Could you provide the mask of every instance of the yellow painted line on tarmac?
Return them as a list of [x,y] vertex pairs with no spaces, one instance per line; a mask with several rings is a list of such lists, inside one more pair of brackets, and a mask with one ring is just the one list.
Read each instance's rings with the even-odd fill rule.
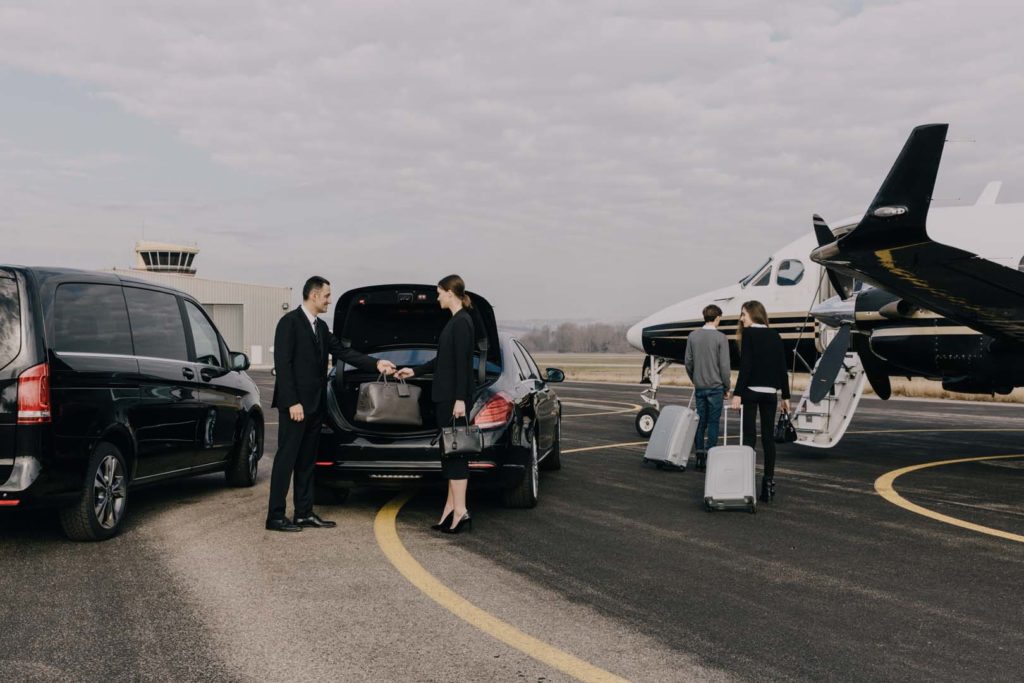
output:
[[906,467],[889,472],[877,478],[874,484],[876,492],[888,502],[915,513],[941,522],[973,531],[1017,542],[1024,543],[1024,536],[977,524],[939,513],[911,502],[901,496],[894,488],[894,483],[896,479],[905,474],[924,469],[954,464],[1003,459],[1022,458],[1024,454],[989,456],[938,461]]
[[634,412],[634,409],[625,409],[621,410],[587,413],[575,414],[563,414],[562,418],[574,418],[598,416],[613,415],[624,414]]
[[565,449],[560,452],[563,454],[575,453],[622,447],[641,445],[646,445],[648,441],[637,441],[633,442],[628,442],[595,446],[570,449]]
[[910,433],[935,433],[946,432],[950,433],[961,432],[967,433],[982,432],[1024,432],[1023,428],[943,428],[937,429],[929,428],[927,429],[896,429],[853,431],[846,432],[846,434],[858,434],[865,435],[869,434]]
[[[583,403],[583,407],[588,407],[599,408],[618,405],[627,407],[621,409],[617,409],[608,411],[574,414],[563,414],[563,418],[574,418],[598,416],[624,414],[640,410],[642,406],[634,403],[615,401],[606,401],[598,399],[585,399],[572,397],[568,397],[562,404],[573,408],[573,404]],[[592,405],[585,405],[589,403]]]
[[378,544],[388,559],[405,578],[438,604],[471,625],[515,649],[578,680],[588,682],[625,682],[625,679],[608,672],[527,634],[476,606],[444,585],[424,568],[406,549],[397,534],[396,519],[402,507],[416,492],[409,492],[399,495],[381,508],[375,517],[374,530]]

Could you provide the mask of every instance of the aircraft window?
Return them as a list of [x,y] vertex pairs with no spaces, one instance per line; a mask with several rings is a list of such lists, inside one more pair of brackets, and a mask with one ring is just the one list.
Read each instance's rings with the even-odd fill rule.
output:
[[1018,265],[1018,270],[1024,272],[1024,257],[1022,257]]
[[771,263],[772,259],[770,258],[767,260],[749,274],[740,280],[741,287],[746,287],[757,275],[761,274],[762,270]]
[[792,286],[797,284],[801,281],[805,271],[802,261],[791,259],[781,261],[776,280],[777,284],[781,286]]
[[771,277],[772,268],[770,266],[763,271],[752,285],[756,287],[765,286],[769,284]]

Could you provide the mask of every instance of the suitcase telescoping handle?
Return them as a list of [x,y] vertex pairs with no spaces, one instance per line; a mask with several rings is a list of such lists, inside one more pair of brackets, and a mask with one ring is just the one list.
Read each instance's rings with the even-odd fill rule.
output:
[[[723,445],[728,445],[728,424],[729,402],[723,402]],[[743,419],[744,409],[742,403],[739,412],[739,445],[742,445],[743,441]]]

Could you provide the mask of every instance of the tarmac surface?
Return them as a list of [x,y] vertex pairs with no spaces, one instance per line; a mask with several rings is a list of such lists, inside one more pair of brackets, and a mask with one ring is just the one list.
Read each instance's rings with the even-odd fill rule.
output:
[[[206,680],[461,681],[674,680],[1020,680],[1024,651],[1024,405],[864,399],[841,445],[825,452],[782,445],[776,471],[778,498],[753,514],[702,510],[702,473],[663,471],[640,465],[644,447],[633,428],[638,386],[567,383],[556,388],[564,407],[562,470],[542,473],[540,505],[534,510],[505,510],[486,494],[471,495],[473,533],[448,538],[429,531],[443,501],[439,488],[420,490],[398,510],[396,525],[384,514],[396,491],[357,490],[344,506],[319,508],[340,528],[279,535],[262,529],[276,425],[269,425],[259,484],[251,489],[228,489],[217,474],[134,491],[125,533],[101,545],[65,541],[53,514],[25,511],[0,514],[0,669],[6,680]],[[910,470],[892,482],[897,493],[933,517],[896,506],[876,491],[875,480],[893,470],[942,460],[1015,456]],[[383,540],[389,527],[423,573],[443,587],[428,595],[410,581],[414,571],[391,563]],[[537,654],[542,645],[593,668],[554,667]],[[490,618],[533,640],[499,640],[480,628]],[[272,376],[253,372],[262,389],[269,420]],[[668,388],[662,401],[685,403],[689,390]],[[479,611],[460,619],[453,595]]]

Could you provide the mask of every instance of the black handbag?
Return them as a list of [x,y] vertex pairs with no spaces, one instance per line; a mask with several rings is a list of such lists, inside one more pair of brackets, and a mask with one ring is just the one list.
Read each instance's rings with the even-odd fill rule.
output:
[[780,415],[775,427],[773,436],[776,443],[791,443],[797,441],[797,433],[788,413],[784,411],[780,413]]
[[407,384],[403,381],[388,382],[385,375],[382,382],[380,378],[376,382],[360,384],[355,416],[355,420],[363,423],[414,426],[421,426],[423,422],[420,406],[421,388]]
[[464,416],[465,426],[456,424],[454,419],[450,426],[442,428],[439,435],[441,446],[442,459],[458,456],[480,454],[483,449],[483,437],[482,432],[478,426],[469,424],[468,416]]

